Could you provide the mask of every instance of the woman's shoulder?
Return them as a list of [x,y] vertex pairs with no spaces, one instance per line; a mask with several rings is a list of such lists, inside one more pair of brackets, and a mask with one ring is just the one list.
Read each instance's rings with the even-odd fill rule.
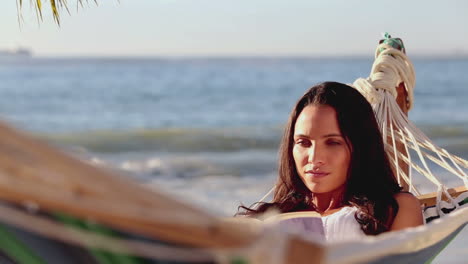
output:
[[418,199],[412,194],[408,192],[399,192],[394,195],[394,199],[395,199],[400,209],[402,208],[405,209],[407,208],[412,210],[415,209],[421,209],[421,205]]
[[398,211],[393,222],[391,226],[391,230],[397,230],[409,227],[412,227],[420,225],[424,223],[421,205],[419,201],[413,194],[405,192],[401,192],[394,195],[394,199],[395,199],[398,205]]

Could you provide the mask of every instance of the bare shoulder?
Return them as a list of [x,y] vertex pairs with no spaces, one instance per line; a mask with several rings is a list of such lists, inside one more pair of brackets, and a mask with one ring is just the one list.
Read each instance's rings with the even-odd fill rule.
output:
[[421,209],[421,205],[419,201],[413,194],[404,192],[402,192],[395,194],[394,197],[398,204],[400,209],[403,207],[403,209],[407,208],[412,209]]
[[422,209],[419,200],[413,195],[409,193],[399,193],[393,196],[397,202],[399,208],[391,227],[391,230],[398,230],[403,229],[409,227],[413,227],[418,226],[424,224],[422,213]]

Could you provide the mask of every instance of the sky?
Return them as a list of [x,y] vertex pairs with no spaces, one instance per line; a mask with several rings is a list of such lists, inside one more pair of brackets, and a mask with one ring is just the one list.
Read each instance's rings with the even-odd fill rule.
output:
[[382,32],[388,32],[403,39],[409,54],[428,56],[468,56],[468,1],[460,0],[435,1],[431,0],[423,1],[335,0],[172,0],[98,0],[99,6],[91,0],[82,8],[77,9],[76,0],[68,0],[70,12],[61,11],[61,27],[55,25],[47,1],[43,12],[44,20],[38,24],[35,12],[26,0],[22,11],[23,21],[19,27],[15,0],[2,0],[0,11],[0,49],[23,47],[31,48],[36,56],[56,57],[69,56],[136,56],[140,57],[163,56],[351,56],[372,55]]

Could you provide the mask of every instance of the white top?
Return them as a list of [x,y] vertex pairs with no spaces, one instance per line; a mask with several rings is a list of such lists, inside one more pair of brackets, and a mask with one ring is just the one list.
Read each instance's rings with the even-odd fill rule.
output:
[[355,213],[359,210],[355,207],[344,207],[333,214],[321,217],[323,225],[325,236],[327,242],[334,242],[352,240],[356,240],[367,235],[362,231],[360,225],[355,218]]

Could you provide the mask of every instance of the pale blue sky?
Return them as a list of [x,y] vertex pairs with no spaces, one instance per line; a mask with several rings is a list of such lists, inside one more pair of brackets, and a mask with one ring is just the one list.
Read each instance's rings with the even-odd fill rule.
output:
[[299,0],[122,0],[98,0],[99,7],[90,1],[89,7],[76,9],[75,0],[69,0],[71,16],[62,11],[61,28],[55,26],[49,9],[44,10],[45,21],[38,26],[34,12],[27,1],[23,11],[24,23],[20,31],[17,21],[15,0],[2,0],[0,15],[0,48],[11,48],[20,45],[33,48],[36,55],[41,56],[202,56],[234,56],[238,55],[273,56],[305,55],[310,56],[353,55],[371,55],[382,32],[387,31],[404,39],[409,53],[414,54],[452,55],[457,54],[468,55],[468,1],[460,0],[438,1],[428,0],[424,1],[330,0],[325,1]]

